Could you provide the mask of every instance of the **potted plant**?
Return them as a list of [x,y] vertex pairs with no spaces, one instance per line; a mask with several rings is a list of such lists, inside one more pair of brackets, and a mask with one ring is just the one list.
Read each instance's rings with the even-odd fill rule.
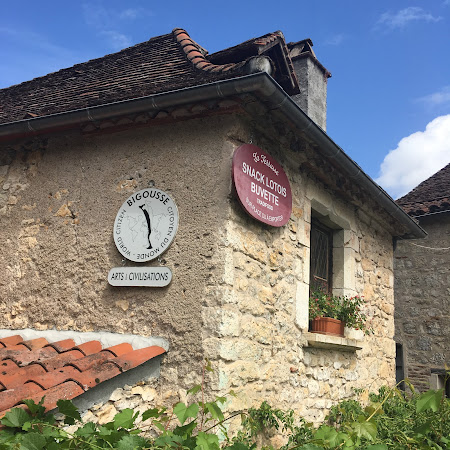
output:
[[350,297],[346,296],[337,296],[321,291],[316,291],[311,294],[309,300],[309,315],[311,323],[311,332],[341,336],[344,336],[344,327],[353,328],[357,330],[361,330],[366,334],[374,333],[372,329],[367,323],[367,316],[362,312],[361,308],[364,303],[363,297],[357,296]]

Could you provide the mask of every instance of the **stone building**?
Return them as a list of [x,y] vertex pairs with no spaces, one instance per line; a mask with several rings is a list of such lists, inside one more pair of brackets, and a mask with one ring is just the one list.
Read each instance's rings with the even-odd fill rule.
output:
[[[165,352],[158,381],[128,381],[126,371],[113,392],[99,391],[106,382],[82,395],[66,395],[84,399],[91,391],[99,393],[87,416],[105,420],[124,405],[143,407],[149,402],[171,402],[184,396],[188,388],[200,380],[204,358],[211,360],[215,371],[208,383],[209,392],[223,393],[232,388],[239,395],[227,405],[231,411],[259,404],[264,398],[277,407],[292,408],[312,421],[320,421],[333,402],[353,396],[353,388],[374,389],[395,379],[393,272],[393,238],[423,237],[425,232],[326,135],[326,91],[329,72],[318,62],[309,39],[287,44],[279,31],[210,55],[179,28],[169,33],[122,51],[38,78],[0,91],[0,218],[2,226],[2,251],[0,255],[0,336],[45,337],[50,340],[71,338],[77,345],[90,339],[101,341],[92,351],[97,355],[103,347],[132,342],[134,351],[156,347]],[[144,263],[132,262],[118,251],[113,236],[115,217],[129,197],[146,189],[157,189],[169,195],[178,207],[179,227],[174,241],[158,258]],[[327,229],[327,263],[331,269],[327,282],[336,294],[364,295],[375,334],[365,337],[348,334],[344,338],[308,333],[311,228]],[[247,214],[238,199],[231,175],[234,151],[247,143],[255,146],[278,163],[286,175],[293,196],[284,226],[271,226]],[[172,282],[166,287],[113,286],[107,282],[110,269],[117,268],[172,271]],[[35,382],[38,397],[48,387]],[[145,354],[138,364],[156,359]]]
[[[413,243],[399,240],[395,252],[395,338],[398,350],[398,381],[406,377],[420,390],[444,387],[446,365],[450,368],[450,190],[450,163],[397,201],[410,216],[416,219],[429,235],[425,239]],[[446,383],[446,393],[450,398],[450,383]]]

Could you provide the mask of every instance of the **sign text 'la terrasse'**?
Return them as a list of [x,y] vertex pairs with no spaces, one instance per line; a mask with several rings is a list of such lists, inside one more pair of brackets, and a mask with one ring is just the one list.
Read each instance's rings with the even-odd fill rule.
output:
[[273,158],[254,145],[246,144],[236,149],[233,158],[233,179],[240,202],[244,208],[251,216],[264,223],[278,227],[283,226],[289,220],[292,209],[292,195],[290,185],[284,170]]

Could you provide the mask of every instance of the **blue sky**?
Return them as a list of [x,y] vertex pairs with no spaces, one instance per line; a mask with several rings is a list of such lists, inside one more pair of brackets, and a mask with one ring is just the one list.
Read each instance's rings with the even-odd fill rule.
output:
[[0,89],[82,62],[108,54],[158,35],[169,33],[175,27],[185,28],[194,39],[211,53],[272,31],[281,30],[288,42],[311,37],[318,60],[333,74],[328,84],[328,113],[327,132],[362,168],[395,198],[403,194],[450,162],[450,0],[406,1],[324,0],[320,2],[292,0],[281,2],[229,0],[225,2],[201,1],[180,1],[108,0],[67,2],[26,0],[21,2],[4,2],[0,19]]

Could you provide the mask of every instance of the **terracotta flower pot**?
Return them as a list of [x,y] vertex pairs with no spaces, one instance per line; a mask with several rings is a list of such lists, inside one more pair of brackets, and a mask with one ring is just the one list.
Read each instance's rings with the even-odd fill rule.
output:
[[312,332],[343,337],[344,335],[344,322],[333,318],[325,317],[320,317],[312,320]]

